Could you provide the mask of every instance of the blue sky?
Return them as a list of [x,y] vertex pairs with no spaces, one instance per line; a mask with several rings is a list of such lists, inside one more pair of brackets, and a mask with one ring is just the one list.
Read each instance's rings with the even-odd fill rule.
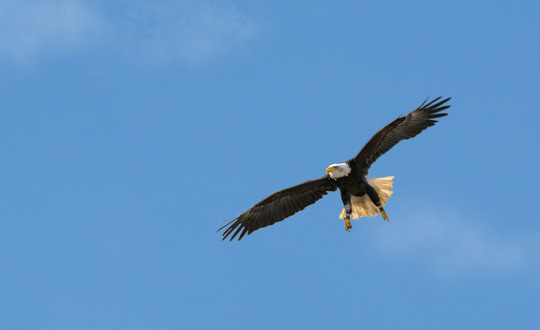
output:
[[[48,1],[0,1],[0,169],[0,327],[6,329],[257,329],[374,329],[537,328],[540,287],[540,227],[536,208],[540,135],[538,131],[540,78],[540,5],[535,1],[496,2],[476,1],[432,2],[294,1],[85,1],[52,0]],[[323,175],[327,165],[350,159],[381,126],[418,106],[427,96],[452,96],[450,115],[414,139],[400,143],[371,167],[370,177],[395,175],[394,194],[385,208],[391,220],[388,224],[379,217],[354,221],[352,232],[346,232],[338,215],[342,206],[338,193],[331,194],[288,220],[256,232],[238,243],[222,242],[216,230],[224,219],[235,217],[274,191]]]

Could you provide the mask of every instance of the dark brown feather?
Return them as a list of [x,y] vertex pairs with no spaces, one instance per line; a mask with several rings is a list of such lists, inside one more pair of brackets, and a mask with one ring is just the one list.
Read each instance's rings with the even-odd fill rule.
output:
[[435,118],[445,117],[448,113],[442,113],[441,111],[448,109],[450,105],[444,105],[450,98],[439,101],[441,97],[438,97],[426,104],[427,99],[415,110],[403,117],[399,117],[381,129],[372,137],[355,157],[349,161],[349,165],[353,166],[365,176],[374,161],[402,140],[409,139],[414,137],[427,128],[434,125],[437,121]]
[[337,188],[335,181],[331,179],[327,175],[321,178],[307,181],[298,185],[276,192],[256,204],[237,218],[229,222],[217,231],[224,229],[223,235],[223,239],[230,237],[231,242],[239,234],[238,240],[242,239],[247,233],[248,235],[257,230],[271,225],[288,217],[300,211],[319,200],[330,191],[335,191]]

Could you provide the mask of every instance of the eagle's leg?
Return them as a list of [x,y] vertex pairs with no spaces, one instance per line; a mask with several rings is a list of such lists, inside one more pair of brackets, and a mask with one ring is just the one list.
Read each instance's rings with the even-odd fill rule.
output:
[[350,220],[351,210],[351,204],[349,203],[344,206],[344,207],[346,211],[346,216],[344,220],[345,222],[345,230],[348,231],[352,228],[352,224]]
[[389,221],[389,219],[383,207],[378,194],[375,189],[368,184],[366,184],[366,191],[370,199],[373,203],[373,204],[377,206],[384,220]]
[[389,221],[389,219],[385,211],[381,205],[379,208],[381,215],[382,216],[384,220]]
[[346,210],[346,215],[344,219],[345,223],[345,230],[348,231],[352,228],[352,224],[350,220],[351,213],[352,211],[351,198],[348,194],[341,191],[341,196],[344,206],[345,212]]
[[346,231],[350,231],[351,227],[352,229],[352,224],[349,217],[348,217],[344,219],[345,221],[345,229]]

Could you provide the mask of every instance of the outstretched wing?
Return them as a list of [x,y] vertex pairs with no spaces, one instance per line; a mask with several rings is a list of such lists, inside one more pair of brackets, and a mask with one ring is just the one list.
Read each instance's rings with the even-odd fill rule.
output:
[[223,233],[223,240],[232,234],[231,241],[240,233],[238,240],[242,239],[246,234],[250,234],[256,230],[269,226],[290,216],[302,210],[320,199],[330,191],[335,191],[337,188],[335,182],[327,175],[323,177],[315,180],[310,180],[295,186],[276,192],[262,200],[237,218],[229,222],[218,230],[226,229]]
[[436,118],[444,117],[448,114],[440,112],[447,109],[450,105],[444,105],[450,98],[439,101],[441,97],[438,97],[426,104],[427,99],[415,110],[403,117],[399,117],[381,129],[374,135],[354,158],[350,162],[354,163],[359,171],[366,175],[370,167],[374,161],[402,140],[408,139],[414,137],[427,128],[434,125],[437,121]]

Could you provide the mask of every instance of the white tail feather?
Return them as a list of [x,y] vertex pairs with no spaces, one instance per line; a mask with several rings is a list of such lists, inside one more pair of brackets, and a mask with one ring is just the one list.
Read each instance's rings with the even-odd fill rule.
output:
[[[351,196],[351,207],[352,205],[351,219],[357,219],[366,216],[376,216],[380,212],[377,206],[372,203],[368,195],[364,194],[362,197],[355,196]],[[366,179],[369,184],[374,187],[379,196],[382,206],[386,205],[388,199],[393,193],[392,189],[394,176],[387,176],[389,177],[373,178]],[[346,215],[346,211],[343,207],[339,217],[339,218],[344,219]]]

